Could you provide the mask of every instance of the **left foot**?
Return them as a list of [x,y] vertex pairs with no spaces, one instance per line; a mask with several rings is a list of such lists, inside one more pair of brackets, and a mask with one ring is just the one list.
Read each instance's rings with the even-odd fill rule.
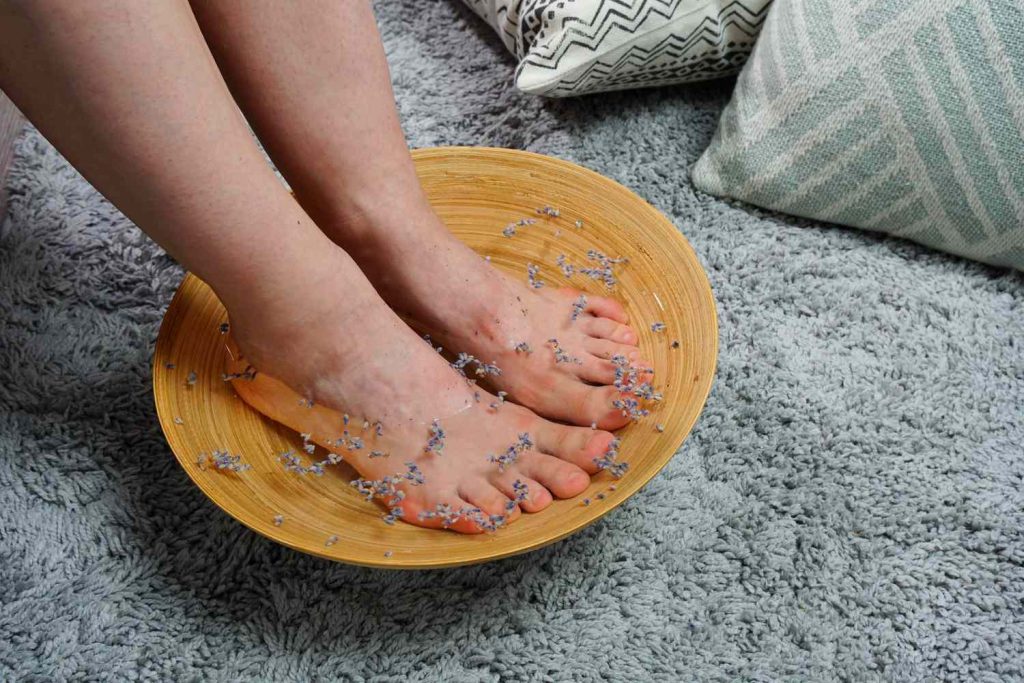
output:
[[[574,289],[533,288],[499,271],[452,235],[427,206],[411,221],[407,213],[401,228],[366,230],[359,244],[354,245],[351,236],[343,243],[390,306],[409,315],[430,333],[432,341],[452,351],[469,354],[483,363],[497,366],[502,373],[482,376],[495,387],[508,393],[510,398],[548,418],[603,429],[615,429],[625,425],[630,418],[612,404],[621,394],[615,387],[616,367],[610,359],[623,355],[634,367],[649,367],[639,354],[637,333],[629,327],[627,313],[617,301],[587,293],[585,303],[577,297],[582,293]],[[480,364],[474,363],[464,369],[468,377],[475,378]]]

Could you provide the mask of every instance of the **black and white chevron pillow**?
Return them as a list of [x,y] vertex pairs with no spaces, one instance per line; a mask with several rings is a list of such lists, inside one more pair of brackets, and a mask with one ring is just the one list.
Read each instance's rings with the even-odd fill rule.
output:
[[473,10],[493,26],[509,50],[520,60],[516,75],[516,87],[527,93],[557,97],[604,91],[705,80],[736,73],[750,54],[771,0],[464,0]]

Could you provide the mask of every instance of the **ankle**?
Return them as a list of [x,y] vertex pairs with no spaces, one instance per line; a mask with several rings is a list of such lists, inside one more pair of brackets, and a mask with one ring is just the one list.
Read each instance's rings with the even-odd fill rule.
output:
[[413,244],[423,237],[436,232],[439,227],[443,229],[417,183],[415,187],[389,188],[391,192],[373,191],[341,193],[328,199],[318,200],[296,195],[300,202],[314,218],[326,236],[350,254],[361,264],[368,260],[388,259],[400,255],[403,245]]

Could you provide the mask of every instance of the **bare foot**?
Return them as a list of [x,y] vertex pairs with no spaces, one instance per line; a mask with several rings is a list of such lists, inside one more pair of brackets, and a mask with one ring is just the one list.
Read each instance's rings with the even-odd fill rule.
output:
[[[237,306],[231,312],[232,360],[226,372],[240,376],[232,381],[240,396],[257,410],[301,433],[351,464],[365,480],[359,486],[391,508],[390,522],[399,517],[413,524],[474,533],[512,520],[522,511],[537,512],[557,498],[573,497],[585,489],[600,457],[614,438],[609,432],[554,424],[517,405],[506,403],[471,385],[385,305],[340,249],[327,267],[311,268],[302,282],[283,289],[280,302],[261,302],[258,307]],[[319,450],[315,459],[309,453],[296,453],[283,460],[293,468],[307,468],[325,457]]]
[[507,277],[450,234],[428,207],[419,209],[415,218],[407,218],[412,230],[367,230],[361,244],[345,243],[390,306],[408,314],[431,333],[431,339],[448,349],[472,355],[479,363],[471,362],[468,367],[470,377],[483,364],[497,366],[501,373],[481,371],[493,386],[508,393],[512,399],[550,418],[581,425],[615,429],[629,422],[629,417],[614,403],[622,397],[614,385],[617,370],[611,358],[622,356],[637,368],[650,367],[640,356],[637,333],[629,327],[627,313],[616,300],[591,294],[582,299],[578,290],[527,286],[525,269],[521,280]]

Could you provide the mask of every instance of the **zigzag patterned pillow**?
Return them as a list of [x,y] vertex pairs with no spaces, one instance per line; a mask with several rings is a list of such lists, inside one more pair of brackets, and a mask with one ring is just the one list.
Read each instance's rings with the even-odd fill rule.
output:
[[731,102],[723,111],[715,137],[694,168],[692,178],[697,188],[795,215],[890,233],[969,258],[1024,270],[1024,3],[1014,0],[776,0],[753,55],[738,80]]
[[509,50],[520,60],[515,85],[524,92],[552,97],[705,80],[736,73],[749,56],[771,0],[463,0],[496,30]]

